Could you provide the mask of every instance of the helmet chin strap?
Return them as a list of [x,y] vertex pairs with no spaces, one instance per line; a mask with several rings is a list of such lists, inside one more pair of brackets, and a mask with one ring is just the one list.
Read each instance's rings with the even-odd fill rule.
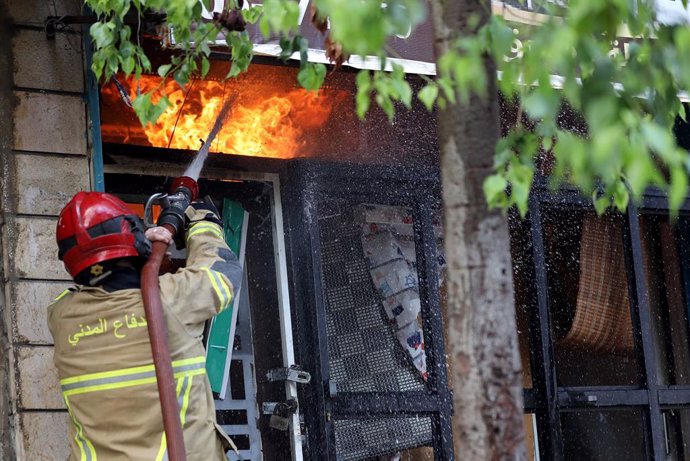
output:
[[101,281],[105,280],[108,277],[113,274],[112,270],[108,270],[110,271],[105,272],[101,275],[96,277],[89,280],[89,285],[93,287],[94,286],[99,285]]
[[123,272],[127,272],[131,271],[133,273],[139,274],[140,270],[134,262],[129,258],[123,258],[123,259],[101,263],[93,266],[88,270],[92,270],[93,267],[98,267],[100,273],[96,274],[92,273],[93,276],[86,279],[86,277],[76,282],[93,287],[101,285],[105,280],[114,275],[118,275],[122,276]]

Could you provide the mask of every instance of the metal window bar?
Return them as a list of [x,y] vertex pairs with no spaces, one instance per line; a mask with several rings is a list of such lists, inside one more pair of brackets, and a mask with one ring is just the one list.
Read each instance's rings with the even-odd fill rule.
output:
[[651,439],[646,444],[654,459],[662,459],[665,455],[665,441],[662,429],[664,422],[658,399],[658,390],[659,384],[656,372],[657,368],[654,339],[653,338],[647,289],[644,277],[644,262],[639,222],[639,214],[636,206],[630,205],[626,214],[626,223],[624,235],[625,241],[626,262],[631,300],[633,319],[639,323],[639,328],[634,329],[641,331],[642,357],[644,366],[646,385],[649,396],[648,411],[645,415],[647,429],[644,434],[651,434]]
[[444,443],[444,440],[452,440],[452,416],[453,400],[448,384],[444,338],[443,318],[441,314],[441,305],[437,265],[436,240],[433,230],[433,210],[438,208],[430,204],[426,194],[416,197],[413,220],[415,232],[415,243],[417,254],[420,299],[422,303],[423,328],[427,353],[427,369],[430,370],[429,377],[429,387],[437,392],[440,410],[432,420],[433,428],[432,433],[436,439],[435,445],[443,452],[439,454],[441,459],[454,460],[453,444]]
[[536,190],[531,195],[529,199],[529,215],[533,248],[537,302],[537,309],[530,309],[533,334],[531,340],[533,359],[533,386],[539,394],[538,405],[536,411],[538,431],[540,458],[558,461],[563,460],[563,448],[557,394],[557,388],[555,364],[552,339],[551,335],[546,266],[542,222],[540,204],[540,191]]

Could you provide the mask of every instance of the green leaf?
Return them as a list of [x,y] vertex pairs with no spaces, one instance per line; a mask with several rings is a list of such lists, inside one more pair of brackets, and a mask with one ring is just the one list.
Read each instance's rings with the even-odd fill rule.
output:
[[357,75],[356,80],[356,85],[360,91],[368,91],[371,87],[371,78],[370,71],[366,70],[360,70]]
[[370,94],[371,90],[371,78],[369,70],[360,70],[357,75],[356,80],[357,89],[356,100],[356,109],[359,120],[364,120],[366,114],[370,107],[371,102],[371,98]]
[[164,77],[166,77],[172,66],[171,64],[166,64],[159,66],[159,67],[157,71],[159,76]]
[[420,90],[417,96],[427,109],[428,111],[432,111],[434,105],[437,99],[439,92],[439,87],[434,83],[429,83]]
[[109,27],[106,23],[102,22],[94,22],[89,29],[89,33],[90,33],[94,43],[96,45],[96,49],[103,48],[113,43],[115,38],[112,31],[112,27]]
[[151,95],[147,93],[139,95],[135,98],[132,105],[134,110],[138,117],[142,126],[146,126],[150,121],[149,115],[151,106]]
[[494,59],[498,61],[503,59],[509,52],[512,44],[515,38],[512,28],[508,26],[500,16],[492,15],[489,24],[489,28],[491,39],[491,49]]
[[155,123],[165,110],[172,105],[170,101],[167,97],[161,98],[157,104],[151,105],[150,110],[150,122]]
[[675,147],[675,142],[672,137],[670,132],[666,130],[656,123],[645,121],[641,125],[641,131],[649,147],[660,155],[664,155]]
[[390,98],[386,95],[379,92],[377,93],[375,98],[378,104],[383,110],[390,122],[394,119],[395,109],[393,104]]
[[96,50],[113,44],[115,37],[113,33],[114,26],[115,25],[111,23],[97,22],[92,24],[90,28],[90,34],[96,46]]
[[255,5],[247,9],[242,9],[242,15],[244,19],[247,23],[254,24],[260,19],[263,12],[263,5]]
[[517,206],[519,212],[522,217],[526,216],[528,209],[528,199],[532,184],[534,171],[532,165],[527,165],[521,164],[517,158],[513,158],[507,172],[508,178],[510,185],[510,201]]
[[226,78],[232,78],[236,77],[242,73],[242,69],[240,65],[238,65],[237,61],[232,61],[231,67],[227,75],[226,74]]
[[96,50],[93,55],[93,59],[91,69],[96,77],[97,81],[101,78],[106,61],[105,60],[102,50]]
[[371,102],[370,91],[358,91],[356,97],[356,109],[359,120],[363,120],[370,107]]
[[688,189],[688,179],[686,171],[680,167],[670,169],[670,179],[668,195],[669,197],[669,206],[672,211],[677,211],[682,203],[683,203],[686,197]]
[[395,98],[401,102],[409,109],[411,108],[412,90],[408,82],[404,80],[404,76],[399,77],[391,79],[391,85],[394,90]]
[[543,150],[547,152],[550,151],[553,146],[553,139],[550,137],[546,137],[542,139],[542,146]]
[[610,203],[610,199],[605,196],[597,196],[596,191],[593,197],[593,204],[597,215],[603,215],[609,207]]
[[541,88],[533,91],[525,97],[523,99],[523,106],[531,118],[535,120],[554,117],[558,109],[560,101],[557,93],[549,88]]
[[279,0],[264,0],[263,5],[263,13],[260,18],[259,23],[259,27],[260,31],[264,37],[269,38],[272,32],[278,34],[288,34],[294,31],[298,30],[299,12],[299,4],[293,1]]
[[627,207],[629,200],[629,192],[624,182],[619,180],[615,183],[613,193],[613,203],[620,212],[624,212]]
[[318,63],[306,63],[296,76],[301,86],[308,90],[317,90],[323,85],[327,70],[325,65]]
[[205,78],[208,73],[210,69],[210,61],[205,57],[203,57],[201,61],[201,78]]
[[456,104],[456,98],[455,91],[453,87],[453,81],[449,78],[445,77],[441,77],[436,80],[437,85],[443,90],[445,96],[452,104]]
[[150,71],[151,69],[151,64],[147,56],[142,52],[138,54],[138,55],[142,68],[146,70],[146,71]]
[[508,186],[507,180],[503,177],[497,174],[486,177],[483,183],[483,191],[489,208],[497,208],[505,206],[506,200],[506,190]]
[[129,76],[133,71],[136,63],[135,58],[131,56],[123,59],[121,64],[122,70],[125,74],[127,76]]

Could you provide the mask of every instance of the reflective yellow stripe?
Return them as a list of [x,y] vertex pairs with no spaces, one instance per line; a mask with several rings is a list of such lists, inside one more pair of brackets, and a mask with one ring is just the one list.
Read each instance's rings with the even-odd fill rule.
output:
[[216,312],[221,312],[229,306],[232,299],[232,289],[231,291],[223,279],[222,274],[205,267],[202,268],[208,275],[215,292],[219,299],[219,305]]
[[187,232],[187,239],[195,235],[206,232],[209,232],[213,234],[222,239],[223,235],[220,226],[212,223],[206,222],[202,222],[193,225]]
[[[190,395],[193,382],[193,376],[185,376],[177,380],[176,393],[180,407],[180,419],[183,429],[186,419],[186,413],[188,408]],[[167,453],[167,440],[164,432],[163,432],[159,449],[155,461],[163,461]],[[187,383],[185,388],[183,393],[183,384]],[[182,398],[180,402],[180,397]]]
[[[60,380],[62,391],[65,396],[97,391],[142,385],[156,382],[155,370],[154,365],[144,366],[106,372],[94,373]],[[176,378],[205,374],[205,356],[173,361],[173,371]]]
[[[124,376],[155,370],[154,364],[129,368],[104,372],[100,372],[88,374],[67,378],[60,380],[60,384],[63,386],[69,384],[99,379]],[[178,368],[187,365],[202,363],[207,359],[203,356],[202,356],[174,361],[172,363],[173,368]]]
[[182,404],[180,410],[180,415],[181,423],[184,427],[186,420],[186,413],[188,409],[189,403],[189,398],[191,393],[191,389],[193,384],[193,375],[189,375],[188,378],[189,381],[183,395]]
[[[135,380],[131,380],[105,384],[81,387],[64,391],[63,394],[67,396],[105,390],[109,390],[135,386],[156,383],[156,379],[155,375],[151,377]],[[205,369],[197,369],[190,371],[182,371],[174,374],[174,378],[180,378],[186,376],[192,376],[205,374]]]
[[[85,438],[83,428],[77,420],[70,406],[68,397],[72,395],[104,390],[108,390],[155,383],[156,379],[154,365],[149,365],[105,372],[93,373],[64,379],[60,381],[65,402],[76,428],[76,435],[75,439],[80,449],[82,461],[97,461],[96,453],[92,443]],[[177,394],[180,407],[180,419],[184,425],[186,418],[186,413],[189,406],[189,399],[194,376],[205,374],[205,355],[172,362],[174,375],[177,380]],[[164,433],[156,460],[160,461],[166,458],[165,434]]]
[[225,281],[224,277],[221,273],[216,272],[217,275],[223,288],[228,294],[228,299],[227,304],[221,307],[220,311],[222,311],[229,307],[234,295],[233,291],[228,285]]
[[165,434],[165,432],[163,432],[161,437],[161,441],[159,450],[155,459],[155,461],[162,461],[166,453],[167,449],[167,442]]
[[51,303],[51,305],[55,303],[72,291],[70,289],[66,289],[55,298]]
[[68,397],[64,395],[64,400],[69,413],[76,429],[75,440],[80,450],[81,456],[81,461],[97,461],[97,457],[95,449],[93,445],[84,435],[82,426],[77,420],[75,415],[71,408]]

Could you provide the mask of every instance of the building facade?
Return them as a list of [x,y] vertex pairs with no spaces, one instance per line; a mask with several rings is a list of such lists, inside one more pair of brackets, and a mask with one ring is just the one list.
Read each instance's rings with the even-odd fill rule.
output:
[[[354,74],[346,69],[330,75],[320,95],[306,94],[295,83],[296,68],[261,57],[238,81],[224,82],[229,57],[217,51],[208,77],[172,94],[177,110],[164,116],[161,126],[142,128],[128,104],[138,85],[124,76],[98,87],[87,73],[88,53],[79,26],[59,18],[83,15],[80,1],[0,0],[0,289],[0,459],[47,460],[67,458],[69,424],[52,361],[52,339],[46,325],[46,305],[71,283],[58,258],[53,234],[60,209],[77,190],[100,190],[116,194],[142,213],[146,199],[184,171],[221,102],[234,97],[234,113],[213,150],[199,186],[216,200],[230,227],[233,210],[241,209],[245,279],[236,306],[237,326],[231,339],[232,361],[219,365],[229,380],[216,402],[218,420],[240,445],[242,459],[395,459],[453,459],[450,397],[443,331],[444,275],[438,155],[434,116],[416,105],[389,124],[384,114],[374,109],[363,124],[354,116]],[[527,221],[509,216],[519,338],[524,371],[525,423],[530,459],[690,459],[690,351],[688,324],[690,277],[687,228],[690,203],[684,204],[677,222],[668,220],[665,197],[652,191],[624,214],[613,213],[597,218],[588,200],[567,189],[554,194],[542,177],[535,186]],[[676,134],[682,145],[690,148],[690,129],[679,121]],[[516,21],[518,2],[513,6],[495,5],[494,11]],[[509,127],[516,114],[503,103],[502,124]],[[158,75],[145,75],[139,85],[158,85]],[[296,367],[303,372],[294,380],[280,378]],[[565,112],[562,120],[576,128],[578,118]]]

